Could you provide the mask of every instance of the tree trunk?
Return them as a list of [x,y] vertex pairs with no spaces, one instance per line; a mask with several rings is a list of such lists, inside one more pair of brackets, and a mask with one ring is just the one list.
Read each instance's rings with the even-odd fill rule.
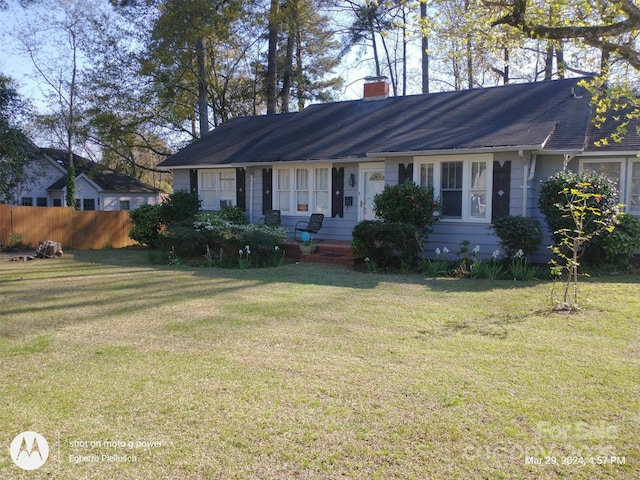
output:
[[[470,33],[467,33],[466,38],[466,50],[467,72],[467,77],[468,89],[472,89],[474,85],[473,66],[473,49],[471,35]],[[469,9],[469,0],[465,0],[465,11],[467,12]]]
[[306,92],[304,74],[303,61],[302,38],[300,28],[297,28],[296,33],[296,72],[295,74],[296,80],[298,111],[302,111],[305,107],[305,90]]
[[422,55],[422,93],[425,94],[429,93],[429,56],[428,52],[429,46],[429,42],[428,35],[424,31],[426,21],[427,17],[427,6],[425,1],[420,1],[420,15],[422,27],[423,28],[422,35]]
[[268,35],[267,79],[266,85],[267,105],[267,114],[273,114],[277,113],[277,44],[279,29],[279,0],[271,0],[271,5],[270,9]]
[[200,135],[200,138],[209,131],[208,110],[208,91],[207,84],[208,72],[206,52],[206,39],[203,37],[198,37],[196,45],[196,49],[198,69],[198,108]]
[[503,81],[504,85],[508,85],[509,83],[509,63],[510,61],[509,50],[506,46],[504,49],[504,66]]
[[402,94],[404,97],[407,93],[407,39],[406,16],[406,12],[404,7],[401,7],[402,17],[402,46],[403,50],[402,57],[403,64],[402,65]]
[[555,48],[556,50],[556,66],[559,79],[564,79],[565,77],[566,65],[564,59],[563,41],[557,41]]
[[73,154],[73,137],[75,106],[75,95],[77,68],[77,58],[76,33],[73,29],[74,25],[67,28],[71,44],[72,52],[72,75],[70,84],[69,101],[69,110],[67,124],[67,143],[68,163],[66,189],[66,202],[68,206],[75,208],[75,195],[76,191],[75,176],[75,170]]
[[544,80],[551,80],[552,76],[553,65],[554,47],[552,41],[548,41],[547,44],[544,75]]
[[293,33],[290,29],[287,41],[285,59],[285,64],[282,79],[282,86],[280,94],[281,102],[281,112],[288,113],[289,111],[290,94],[292,86],[294,39]]

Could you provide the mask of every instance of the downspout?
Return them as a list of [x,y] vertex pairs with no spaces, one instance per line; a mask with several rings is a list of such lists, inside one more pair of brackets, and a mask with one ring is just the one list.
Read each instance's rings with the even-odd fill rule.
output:
[[528,200],[528,187],[529,165],[529,161],[525,158],[523,150],[518,150],[518,156],[523,163],[523,186],[522,209],[522,216],[527,218]]
[[250,175],[250,185],[249,206],[249,223],[253,223],[253,208],[254,186],[254,174],[253,171]]
[[563,171],[566,171],[567,169],[568,164],[572,159],[576,157],[576,155],[570,154],[565,154],[564,156],[563,167]]

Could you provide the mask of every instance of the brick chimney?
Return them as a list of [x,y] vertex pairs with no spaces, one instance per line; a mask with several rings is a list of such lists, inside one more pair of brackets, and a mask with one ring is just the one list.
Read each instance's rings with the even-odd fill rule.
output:
[[389,97],[389,84],[386,76],[373,76],[365,78],[364,90],[364,94],[363,98],[365,101],[378,100],[385,99]]

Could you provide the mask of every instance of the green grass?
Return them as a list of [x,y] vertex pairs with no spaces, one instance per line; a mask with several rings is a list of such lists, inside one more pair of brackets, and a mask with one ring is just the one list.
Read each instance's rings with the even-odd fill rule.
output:
[[[445,279],[429,280],[417,275],[356,272],[344,267],[301,264],[272,269],[228,270],[150,265],[144,250],[77,251],[60,259],[0,263],[0,478],[121,478],[125,479],[274,478],[450,479],[465,478],[640,478],[640,293],[638,276],[594,277],[581,284],[589,305],[577,314],[552,314],[551,283]],[[12,463],[8,448],[13,437],[28,429],[45,435],[52,451],[46,464],[35,472],[23,472]],[[565,465],[574,456],[615,465]],[[108,462],[101,457],[115,453],[134,462]],[[95,456],[100,460],[72,463],[73,455]]]

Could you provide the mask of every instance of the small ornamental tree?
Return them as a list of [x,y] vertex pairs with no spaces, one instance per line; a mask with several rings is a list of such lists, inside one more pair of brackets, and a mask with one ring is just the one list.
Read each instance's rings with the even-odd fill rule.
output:
[[440,204],[434,197],[433,187],[421,187],[408,179],[404,184],[394,185],[386,185],[381,193],[374,197],[373,208],[375,215],[384,222],[394,222],[407,223],[413,225],[419,229],[428,231],[428,227],[434,224],[440,217]]
[[587,246],[591,239],[597,235],[614,230],[619,210],[619,205],[610,206],[609,202],[603,201],[603,194],[593,191],[593,185],[587,182],[577,183],[574,188],[565,188],[558,192],[558,197],[563,199],[563,203],[556,203],[555,207],[560,214],[564,226],[554,232],[554,236],[560,240],[557,244],[550,247],[558,259],[551,259],[551,269],[554,276],[561,277],[565,273],[563,296],[560,308],[564,310],[574,310],[578,308],[578,269],[580,265],[580,259],[584,254]]

